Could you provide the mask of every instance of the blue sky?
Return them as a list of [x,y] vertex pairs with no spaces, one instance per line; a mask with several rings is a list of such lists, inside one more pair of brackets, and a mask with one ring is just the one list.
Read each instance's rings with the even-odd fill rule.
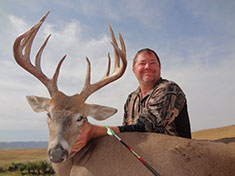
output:
[[235,73],[235,20],[235,0],[179,0],[175,1],[169,0],[134,0],[130,1],[98,0],[94,1],[90,0],[83,1],[79,0],[28,0],[8,0],[0,2],[0,66],[0,141],[15,141],[48,140],[48,133],[45,113],[33,113],[25,98],[26,95],[34,95],[48,97],[48,93],[45,87],[37,80],[18,66],[13,58],[12,48],[15,38],[36,23],[49,10],[49,15],[39,32],[34,42],[31,55],[31,60],[46,36],[53,34],[42,56],[42,68],[47,75],[51,76],[59,59],[66,53],[67,57],[62,66],[58,84],[60,89],[68,95],[72,95],[81,91],[84,81],[86,69],[85,56],[89,57],[92,63],[92,82],[96,81],[102,77],[105,69],[107,53],[112,51],[108,29],[108,24],[111,24],[116,34],[120,31],[124,38],[127,47],[128,67],[124,76],[119,80],[98,91],[89,98],[86,102],[112,106],[118,109],[118,113],[102,123],[89,118],[92,123],[103,125],[120,125],[122,121],[123,105],[128,94],[139,86],[131,70],[132,59],[138,49],[148,47],[153,49],[159,54],[162,64],[162,77],[177,82],[182,88],[186,94],[188,102],[192,131],[231,125],[235,125],[234,99],[235,81],[234,77]]

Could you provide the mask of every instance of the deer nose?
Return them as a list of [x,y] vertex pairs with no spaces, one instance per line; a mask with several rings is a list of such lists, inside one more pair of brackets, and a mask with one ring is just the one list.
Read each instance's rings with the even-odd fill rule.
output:
[[64,161],[68,156],[68,151],[65,150],[61,144],[57,144],[53,149],[49,149],[48,153],[49,159],[51,162],[55,163],[59,163]]

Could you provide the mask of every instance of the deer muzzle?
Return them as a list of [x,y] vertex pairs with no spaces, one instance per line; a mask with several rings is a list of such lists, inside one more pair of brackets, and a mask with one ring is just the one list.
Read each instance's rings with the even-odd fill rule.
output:
[[54,163],[60,163],[67,159],[68,155],[68,151],[64,149],[62,145],[61,144],[57,144],[56,146],[48,151],[49,160]]

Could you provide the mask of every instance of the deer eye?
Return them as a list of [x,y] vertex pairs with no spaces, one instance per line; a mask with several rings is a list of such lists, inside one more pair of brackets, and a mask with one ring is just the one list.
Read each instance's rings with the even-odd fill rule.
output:
[[78,122],[82,120],[83,120],[83,116],[79,116],[77,120]]
[[47,113],[48,118],[52,118],[51,117],[50,113]]

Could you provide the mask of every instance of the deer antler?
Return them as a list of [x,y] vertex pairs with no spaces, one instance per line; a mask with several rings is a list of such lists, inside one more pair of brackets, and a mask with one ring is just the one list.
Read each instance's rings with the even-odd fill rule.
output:
[[33,41],[38,31],[42,24],[45,20],[49,13],[48,11],[45,16],[35,25],[29,30],[18,37],[15,39],[13,50],[15,59],[18,64],[23,68],[40,80],[47,88],[49,92],[51,97],[58,91],[57,82],[58,77],[60,68],[62,63],[65,59],[66,55],[62,58],[58,64],[55,72],[52,78],[53,79],[49,79],[43,72],[42,73],[40,61],[41,63],[41,56],[44,49],[51,35],[47,37],[37,53],[35,59],[35,66],[31,63],[30,58],[30,53]]
[[[121,77],[124,73],[127,65],[126,55],[126,51],[125,44],[122,37],[120,33],[119,34],[119,38],[121,46],[121,49],[119,48],[117,43],[112,29],[110,25],[109,24],[110,35],[111,33],[112,42],[111,42],[114,48],[114,58],[115,56],[114,70],[112,74],[110,76],[110,55],[108,52],[108,61],[107,68],[105,74],[101,80],[93,84],[90,83],[90,62],[88,58],[86,56],[87,64],[87,69],[86,80],[83,88],[80,94],[83,97],[84,101],[93,93],[99,89],[112,82],[116,80]],[[120,65],[120,56],[121,58],[122,63]]]
[[[13,49],[14,55],[16,61],[20,66],[40,80],[47,88],[49,92],[51,97],[58,91],[57,82],[58,77],[60,68],[66,56],[66,55],[62,58],[58,64],[55,72],[51,80],[42,72],[41,67],[41,56],[44,49],[51,35],[47,37],[37,53],[35,59],[35,65],[32,64],[30,60],[30,53],[33,41],[38,31],[42,24],[45,20],[49,13],[49,11],[40,21],[29,30],[16,38]],[[117,43],[112,29],[109,24],[109,29],[111,34],[112,42],[111,42],[114,48],[114,55],[115,59],[114,70],[110,76],[110,55],[108,52],[108,62],[107,69],[103,78],[99,81],[93,84],[90,84],[90,62],[88,58],[86,58],[87,62],[87,71],[86,80],[83,88],[80,94],[84,101],[93,93],[97,90],[114,81],[121,77],[124,73],[127,65],[125,44],[122,37],[119,32],[119,38],[121,46],[121,49],[119,48]],[[120,58],[121,57],[122,62],[120,65]]]

